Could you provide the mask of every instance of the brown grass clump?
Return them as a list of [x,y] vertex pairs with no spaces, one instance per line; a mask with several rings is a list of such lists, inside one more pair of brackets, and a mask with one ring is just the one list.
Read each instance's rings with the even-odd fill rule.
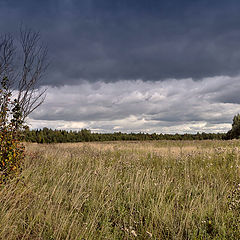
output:
[[26,145],[27,157],[22,174],[4,186],[0,190],[0,239],[175,239],[240,239],[240,222],[238,190],[240,179],[239,141],[223,142],[219,141],[185,142],[163,141],[161,142],[138,142],[90,143],[46,145],[30,144]]

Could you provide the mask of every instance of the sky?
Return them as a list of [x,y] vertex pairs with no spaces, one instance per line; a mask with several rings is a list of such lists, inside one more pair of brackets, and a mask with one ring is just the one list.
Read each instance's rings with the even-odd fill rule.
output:
[[40,87],[48,89],[45,102],[29,116],[28,122],[31,128],[39,128],[46,127],[59,129],[76,130],[86,128],[98,132],[129,132],[184,133],[209,132],[227,132],[231,127],[232,119],[240,110],[240,0],[234,0],[162,0],[20,0],[0,0],[0,33],[11,33],[17,36],[18,31],[21,24],[40,32],[42,41],[48,46],[48,54],[50,65],[45,76],[40,83]]

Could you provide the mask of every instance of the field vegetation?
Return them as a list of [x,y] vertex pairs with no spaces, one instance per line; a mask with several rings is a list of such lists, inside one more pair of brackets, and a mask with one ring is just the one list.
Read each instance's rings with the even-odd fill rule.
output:
[[21,174],[4,185],[0,186],[0,239],[125,239],[240,239],[240,142],[236,140],[227,141],[208,140],[204,141],[163,141],[84,143],[46,144],[26,143],[26,157]]

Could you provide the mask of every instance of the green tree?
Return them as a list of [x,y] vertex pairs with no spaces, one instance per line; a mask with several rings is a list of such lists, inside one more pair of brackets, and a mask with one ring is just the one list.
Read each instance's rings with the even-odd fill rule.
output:
[[232,129],[227,133],[227,137],[228,139],[239,138],[240,136],[240,114],[238,114],[234,116],[232,125]]

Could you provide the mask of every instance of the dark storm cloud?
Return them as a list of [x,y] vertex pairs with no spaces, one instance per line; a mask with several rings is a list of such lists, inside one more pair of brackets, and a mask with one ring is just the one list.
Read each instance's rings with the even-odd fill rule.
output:
[[240,59],[240,2],[232,0],[226,1],[205,1],[186,1],[126,0],[117,1],[107,0],[84,0],[80,1],[68,0],[53,0],[43,1],[24,0],[20,1],[14,0],[1,0],[0,5],[0,28],[1,32],[16,31],[21,22],[28,26],[41,31],[43,40],[48,44],[50,58],[52,63],[47,77],[42,83],[49,85],[76,84],[85,79],[92,81],[102,80],[107,81],[114,81],[128,79],[159,80],[169,78],[182,78],[191,77],[196,79],[209,76],[224,75],[235,75],[239,73]]

